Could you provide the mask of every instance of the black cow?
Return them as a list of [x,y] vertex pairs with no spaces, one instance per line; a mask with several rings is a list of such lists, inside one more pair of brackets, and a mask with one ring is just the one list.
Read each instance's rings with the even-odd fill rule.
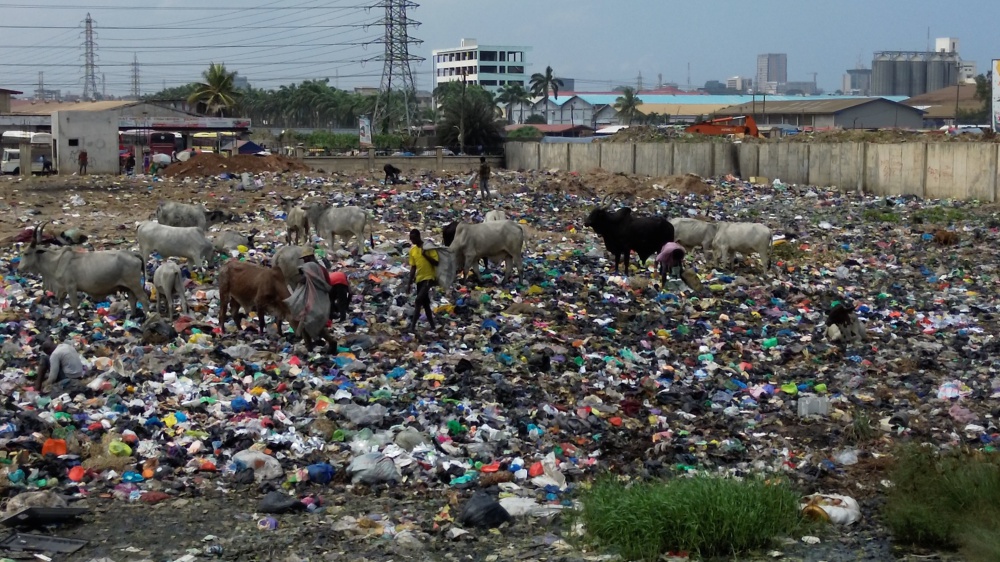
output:
[[618,262],[624,260],[626,274],[628,272],[630,252],[635,251],[643,267],[649,257],[658,253],[663,245],[674,240],[674,227],[665,217],[658,216],[646,217],[632,215],[632,208],[624,207],[611,213],[606,206],[594,208],[584,221],[584,225],[591,228],[604,240],[607,250],[615,256],[615,273],[619,271]]
[[390,184],[395,185],[401,182],[399,177],[401,170],[397,168],[390,163],[386,163],[383,168],[385,175],[385,184],[388,185]]

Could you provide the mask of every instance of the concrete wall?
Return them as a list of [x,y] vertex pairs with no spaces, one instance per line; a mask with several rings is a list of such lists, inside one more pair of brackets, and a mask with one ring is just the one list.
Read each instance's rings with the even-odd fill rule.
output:
[[[410,170],[432,170],[456,172],[472,172],[478,170],[479,162],[479,156],[425,156],[403,157],[374,156],[374,152],[370,152],[369,156],[327,156],[302,158],[303,162],[313,170],[327,172],[373,172],[377,175],[383,176],[383,168],[386,163],[391,163],[402,170],[404,174]],[[504,167],[503,157],[488,156],[487,161],[493,170]]]
[[118,151],[118,114],[112,111],[57,111],[52,115],[52,131],[54,145],[54,164],[60,174],[72,174],[78,171],[78,156],[81,150],[86,149],[88,156],[88,174],[118,174],[120,170]]
[[743,178],[755,176],[796,184],[838,188],[842,191],[861,190],[878,195],[895,195],[908,194],[937,199],[949,198],[1000,201],[1000,145],[989,143],[906,143],[896,144],[767,142],[763,143],[659,143],[637,144],[609,143],[546,145],[534,143],[507,143],[508,163],[516,163],[516,168],[591,170],[596,159],[607,172],[633,173],[656,177],[688,173],[693,173],[706,177],[736,174]]

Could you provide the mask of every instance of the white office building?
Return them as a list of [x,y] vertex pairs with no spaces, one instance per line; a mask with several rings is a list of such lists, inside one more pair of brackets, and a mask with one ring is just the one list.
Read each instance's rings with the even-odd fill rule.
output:
[[519,82],[527,89],[530,76],[526,55],[532,48],[523,46],[479,45],[475,39],[462,38],[460,47],[454,48],[433,50],[433,58],[435,73],[435,87],[446,82],[461,81],[463,74],[468,84],[477,84],[492,92],[498,91],[500,87],[510,82]]

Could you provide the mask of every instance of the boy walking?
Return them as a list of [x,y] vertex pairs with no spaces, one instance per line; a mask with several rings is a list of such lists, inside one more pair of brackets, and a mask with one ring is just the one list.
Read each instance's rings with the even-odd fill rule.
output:
[[413,229],[410,233],[410,240],[413,245],[409,253],[409,261],[411,268],[405,291],[409,293],[412,283],[416,281],[417,291],[412,318],[407,328],[408,331],[414,331],[422,309],[425,313],[431,329],[436,329],[433,313],[430,307],[430,292],[436,282],[436,268],[438,264],[439,257],[436,250],[423,250],[424,243],[419,230]]
[[488,187],[488,182],[491,170],[484,156],[480,156],[479,177],[479,184],[481,197],[488,200],[490,195]]

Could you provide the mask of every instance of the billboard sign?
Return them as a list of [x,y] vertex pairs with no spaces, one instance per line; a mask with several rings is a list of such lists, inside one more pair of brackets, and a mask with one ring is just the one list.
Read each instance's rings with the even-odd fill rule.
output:
[[373,147],[370,121],[368,117],[359,117],[359,142],[361,148],[369,148]]
[[991,119],[990,123],[994,132],[1000,131],[1000,59],[993,59],[991,66]]

